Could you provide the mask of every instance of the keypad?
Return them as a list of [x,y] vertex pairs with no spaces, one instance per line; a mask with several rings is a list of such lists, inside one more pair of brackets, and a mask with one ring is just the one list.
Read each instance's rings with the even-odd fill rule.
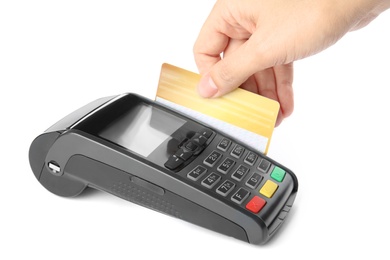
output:
[[[224,199],[236,204],[255,214],[259,213],[275,195],[278,191],[280,183],[284,180],[286,173],[283,169],[275,165],[261,155],[242,146],[225,137],[220,138],[204,158],[199,165],[187,173],[187,178],[196,182],[205,189]],[[182,151],[175,153],[175,157],[181,160],[185,160],[186,154]],[[198,148],[192,148],[194,144],[186,143],[185,150],[197,150]]]

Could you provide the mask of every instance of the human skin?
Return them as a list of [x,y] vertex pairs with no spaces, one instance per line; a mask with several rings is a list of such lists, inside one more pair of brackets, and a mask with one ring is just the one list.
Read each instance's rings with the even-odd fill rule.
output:
[[293,112],[294,105],[293,88],[293,62],[318,53],[334,44],[348,32],[364,27],[381,13],[390,7],[390,0],[224,0],[218,0],[214,6],[201,29],[193,48],[195,61],[202,77],[198,86],[198,93],[205,98],[212,98],[219,97],[239,87],[275,100],[280,103],[280,110],[276,124],[276,127]]

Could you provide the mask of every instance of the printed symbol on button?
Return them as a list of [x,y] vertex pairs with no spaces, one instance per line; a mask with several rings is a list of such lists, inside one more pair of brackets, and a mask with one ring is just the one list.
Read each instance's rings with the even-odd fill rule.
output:
[[207,180],[208,182],[212,182],[217,178],[214,176],[210,177],[208,177]]
[[198,174],[204,170],[199,167],[195,169],[194,172]]
[[231,198],[231,200],[239,204],[240,204],[249,196],[250,192],[242,188],[240,188]]
[[260,174],[254,173],[251,177],[246,183],[247,186],[253,188],[251,189],[255,189],[258,184],[262,179],[262,176],[258,175]]
[[187,174],[187,177],[195,181],[198,180],[201,175],[203,175],[206,171],[207,173],[207,169],[199,165],[197,167]]
[[217,161],[215,160],[219,157],[218,156],[217,154],[213,154],[209,157],[212,161]]
[[224,191],[225,192],[231,189],[232,187],[233,186],[229,183],[227,182],[222,186],[220,188],[221,192],[223,189]]
[[212,183],[218,179],[219,179],[219,176],[215,175],[209,175],[211,176],[207,177],[207,181],[208,183]]
[[231,141],[225,138],[218,144],[217,148],[223,151],[225,151],[229,148]]
[[218,161],[221,156],[221,154],[215,151],[213,151],[204,161],[205,164],[211,167]]
[[220,179],[222,177],[217,174],[213,172],[211,174],[204,179],[204,180],[200,183],[204,186],[208,188],[212,188]]
[[257,158],[257,155],[252,152],[250,152],[245,159],[244,162],[250,165],[253,165],[255,162]]
[[228,180],[227,180],[217,189],[217,193],[221,194],[221,195],[225,196],[234,188],[235,184],[232,182]]
[[232,175],[232,178],[238,181],[241,181],[242,179],[246,174],[249,170],[248,168],[242,165],[240,165]]
[[243,153],[241,152],[245,149],[242,147],[237,145],[235,149],[234,148],[234,152],[238,154]]

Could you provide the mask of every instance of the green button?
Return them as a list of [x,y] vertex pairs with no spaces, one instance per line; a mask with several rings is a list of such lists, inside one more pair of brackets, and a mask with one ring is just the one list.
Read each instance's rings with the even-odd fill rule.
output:
[[271,174],[271,177],[275,180],[279,182],[283,181],[283,180],[285,176],[285,171],[282,169],[276,166],[275,166]]

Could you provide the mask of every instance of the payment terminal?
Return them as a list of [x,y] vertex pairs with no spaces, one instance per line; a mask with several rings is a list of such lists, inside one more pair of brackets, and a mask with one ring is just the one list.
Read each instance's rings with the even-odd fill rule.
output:
[[70,114],[53,125],[32,142],[29,153],[30,164],[33,172],[40,183],[48,190],[57,195],[68,197],[76,196],[88,187],[107,192],[124,199],[157,211],[253,244],[262,244],[268,241],[279,228],[291,209],[298,189],[297,177],[290,170],[259,152],[247,147],[232,136],[215,130],[212,125],[205,125],[181,114],[165,106],[135,94],[128,93],[120,95],[98,99]]

